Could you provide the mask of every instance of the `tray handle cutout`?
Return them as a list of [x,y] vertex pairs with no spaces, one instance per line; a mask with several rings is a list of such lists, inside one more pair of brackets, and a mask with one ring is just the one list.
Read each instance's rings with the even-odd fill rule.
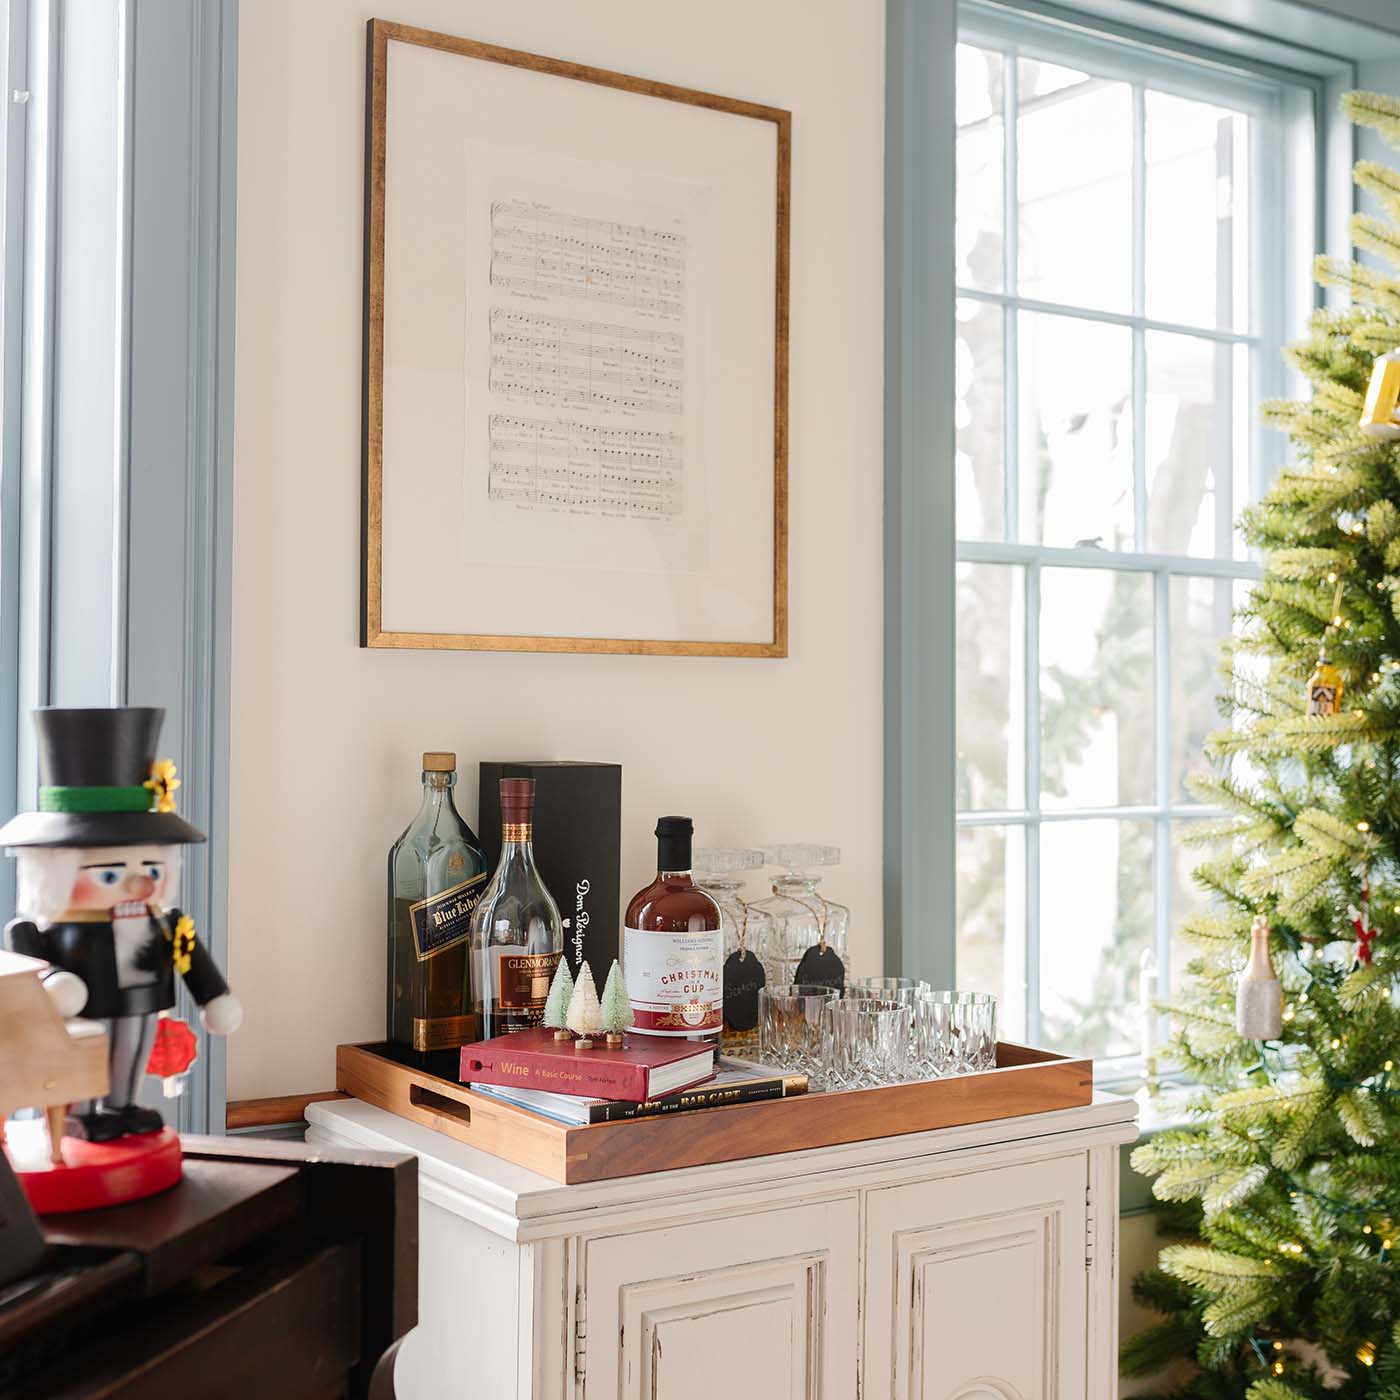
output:
[[409,1086],[409,1100],[411,1105],[466,1124],[471,1122],[470,1106],[415,1083]]

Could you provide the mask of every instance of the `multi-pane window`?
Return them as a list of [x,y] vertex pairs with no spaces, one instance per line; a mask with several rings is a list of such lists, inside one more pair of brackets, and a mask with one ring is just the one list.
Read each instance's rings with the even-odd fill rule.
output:
[[1256,571],[1234,521],[1270,475],[1284,448],[1256,425],[1259,400],[1287,387],[1278,352],[1301,312],[1295,292],[1308,238],[1288,233],[1305,98],[1287,84],[1107,38],[969,11],[958,53],[956,413],[957,611],[958,984],[1001,993],[1007,1034],[1112,1058],[1138,1047],[1137,977],[1142,950],[1156,949],[1164,994],[1181,970],[1172,930],[1201,898],[1190,877],[1198,856],[1180,837],[1203,814],[1185,781],[1204,766],[1201,743],[1217,722],[1218,642],[1229,632],[1236,596]]

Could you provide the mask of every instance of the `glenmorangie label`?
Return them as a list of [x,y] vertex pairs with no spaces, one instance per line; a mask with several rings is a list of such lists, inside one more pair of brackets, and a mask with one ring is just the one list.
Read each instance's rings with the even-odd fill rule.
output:
[[498,979],[496,990],[496,1003],[498,1014],[505,1015],[517,1028],[542,1024],[543,1009],[556,968],[562,954],[558,952],[528,953],[501,949],[496,964]]
[[417,960],[424,961],[464,942],[470,934],[470,917],[479,899],[487,878],[484,872],[448,889],[410,906],[408,911]]

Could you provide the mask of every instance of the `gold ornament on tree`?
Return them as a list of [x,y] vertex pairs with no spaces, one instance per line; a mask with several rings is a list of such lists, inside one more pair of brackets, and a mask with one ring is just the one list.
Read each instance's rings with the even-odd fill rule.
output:
[[1392,350],[1375,358],[1359,425],[1368,435],[1386,441],[1400,440],[1400,350]]
[[1344,684],[1340,673],[1327,657],[1325,646],[1320,648],[1317,664],[1307,683],[1307,716],[1329,718],[1340,714]]

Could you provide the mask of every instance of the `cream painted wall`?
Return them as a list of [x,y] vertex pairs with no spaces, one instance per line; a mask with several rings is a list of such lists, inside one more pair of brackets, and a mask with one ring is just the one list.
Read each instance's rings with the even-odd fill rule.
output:
[[[384,858],[416,806],[420,749],[456,748],[465,815],[474,818],[477,760],[562,757],[621,761],[624,771],[624,888],[640,885],[654,856],[651,826],[660,811],[692,812],[703,844],[809,839],[840,843],[846,856],[829,887],[853,908],[853,965],[876,972],[881,944],[881,586],[883,3],[871,0],[723,0],[681,6],[640,0],[397,0],[380,9],[346,0],[242,0],[240,24],[231,832],[230,973],[248,1016],[229,1046],[229,1098],[314,1090],[332,1084],[334,1044],[382,1034]],[[794,112],[790,417],[791,513],[791,655],[784,661],[364,651],[357,646],[365,18],[374,15],[789,108]],[[433,547],[433,520],[423,520],[423,548]]]

